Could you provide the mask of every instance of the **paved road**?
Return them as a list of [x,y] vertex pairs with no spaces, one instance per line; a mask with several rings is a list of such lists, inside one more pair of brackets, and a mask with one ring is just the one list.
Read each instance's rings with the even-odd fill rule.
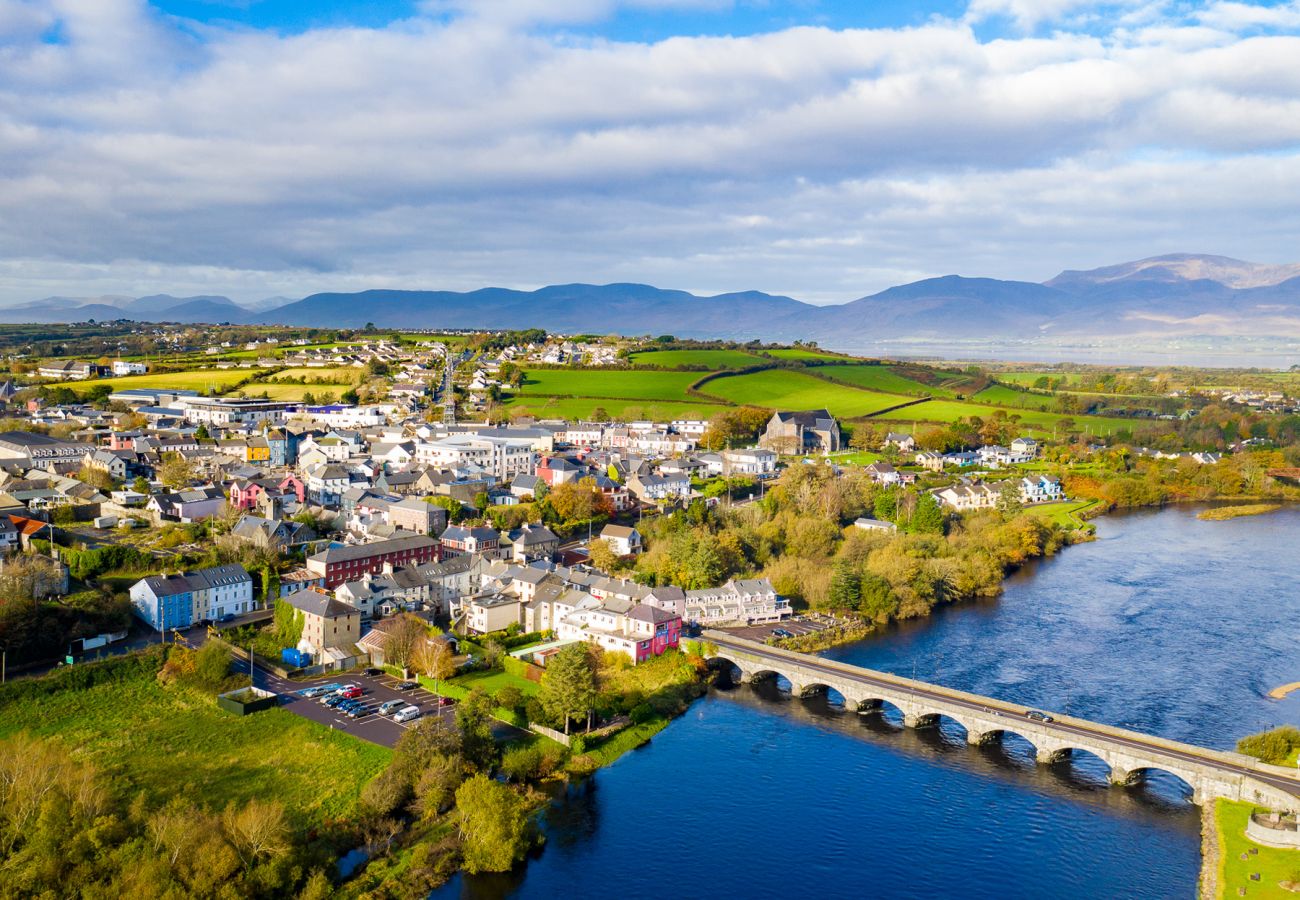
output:
[[[727,648],[769,659],[776,665],[789,661],[809,669],[823,671],[828,675],[886,689],[893,693],[902,691],[946,705],[968,709],[981,715],[1007,719],[1007,730],[1016,731],[1016,725],[1025,721],[1026,707],[995,699],[976,696],[876,671],[826,660],[816,656],[780,651],[746,640],[732,640],[722,632],[707,632],[705,637],[720,648]],[[1286,776],[1254,769],[1247,763],[1234,761],[1229,754],[1153,737],[1136,732],[1100,725],[1071,717],[1057,716],[1052,723],[1033,722],[1034,726],[1065,736],[1079,736],[1104,744],[1117,744],[1140,752],[1154,759],[1165,758],[1211,766],[1228,773],[1246,776],[1300,797],[1300,772],[1295,776]]]

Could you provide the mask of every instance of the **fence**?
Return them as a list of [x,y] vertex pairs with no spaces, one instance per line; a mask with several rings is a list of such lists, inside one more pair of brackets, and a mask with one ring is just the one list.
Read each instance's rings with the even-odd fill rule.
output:
[[571,736],[545,726],[529,722],[528,729],[535,733],[555,741],[567,747],[571,746]]

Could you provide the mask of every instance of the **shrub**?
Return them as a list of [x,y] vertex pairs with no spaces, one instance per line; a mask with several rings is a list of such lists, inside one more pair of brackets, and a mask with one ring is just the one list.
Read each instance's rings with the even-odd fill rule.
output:
[[657,714],[653,706],[647,703],[640,703],[630,711],[630,717],[632,722],[636,724],[641,724],[655,717]]
[[541,750],[535,746],[522,746],[505,751],[500,766],[502,773],[512,780],[521,782],[537,778],[543,757]]
[[1288,725],[1243,738],[1236,743],[1238,752],[1252,756],[1268,763],[1279,764],[1285,762],[1293,750],[1300,746],[1300,729]]
[[496,692],[494,699],[498,706],[502,707],[509,710],[518,710],[525,700],[522,691],[518,688],[511,685],[507,685]]

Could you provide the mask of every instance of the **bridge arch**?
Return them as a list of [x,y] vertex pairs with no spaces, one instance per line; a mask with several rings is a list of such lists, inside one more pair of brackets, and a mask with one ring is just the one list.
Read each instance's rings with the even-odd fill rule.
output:
[[1151,793],[1166,799],[1178,798],[1184,801],[1197,802],[1197,787],[1194,781],[1194,776],[1157,765],[1146,765],[1123,771],[1112,769],[1112,783],[1128,787],[1140,786]]

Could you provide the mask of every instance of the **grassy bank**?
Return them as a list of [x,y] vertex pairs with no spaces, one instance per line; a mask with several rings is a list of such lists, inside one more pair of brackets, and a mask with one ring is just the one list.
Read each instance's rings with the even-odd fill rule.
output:
[[123,658],[89,665],[106,676],[85,688],[85,671],[59,670],[37,689],[28,681],[0,690],[0,739],[23,731],[56,738],[116,778],[131,795],[142,791],[153,802],[164,802],[180,791],[199,806],[214,809],[255,798],[279,800],[303,820],[318,821],[351,815],[362,786],[388,763],[391,752],[278,709],[240,718],[219,710],[212,695],[178,685],[161,685],[154,675],[162,657],[157,650],[142,655],[144,662]]
[[[1245,836],[1245,828],[1250,815],[1255,808],[1252,804],[1218,799],[1213,808],[1212,814],[1217,832],[1218,863],[1217,868],[1217,897],[1239,897],[1239,888],[1245,888],[1246,897],[1281,898],[1295,897],[1295,893],[1282,887],[1281,883],[1300,881],[1300,851],[1271,848],[1256,844]],[[1251,874],[1259,874],[1259,881],[1252,880]]]

